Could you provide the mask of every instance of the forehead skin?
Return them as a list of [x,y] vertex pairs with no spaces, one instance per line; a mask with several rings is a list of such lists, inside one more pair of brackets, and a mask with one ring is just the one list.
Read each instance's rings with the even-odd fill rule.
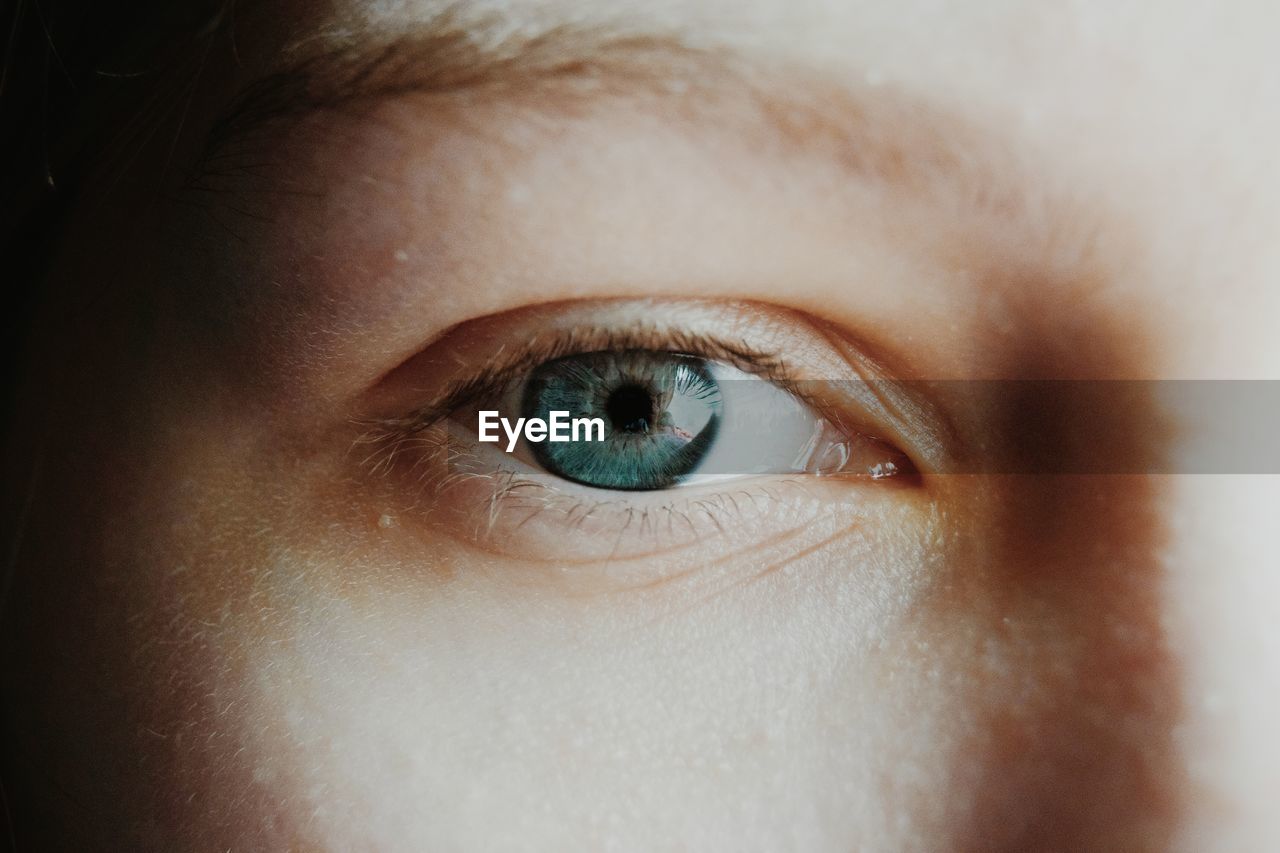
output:
[[[330,15],[303,14],[272,61],[283,65],[317,53],[406,36],[436,27],[444,11],[453,26],[473,32],[478,43],[535,36],[565,25],[606,33],[673,36],[697,47],[727,47],[759,61],[779,60],[794,68],[810,69],[855,91],[890,90],[892,96],[930,104],[990,131],[997,143],[1025,153],[1055,186],[1070,187],[1072,197],[1136,230],[1101,237],[1122,242],[1115,254],[1140,253],[1141,273],[1113,282],[1124,298],[1138,296],[1147,312],[1194,300],[1197,311],[1171,311],[1160,319],[1160,335],[1177,344],[1160,353],[1162,378],[1271,377],[1275,355],[1265,345],[1280,296],[1263,271],[1275,268],[1277,250],[1271,237],[1280,214],[1280,170],[1271,154],[1280,131],[1280,113],[1272,107],[1280,75],[1268,36],[1280,13],[1263,3],[1232,3],[1210,9],[1192,2],[1156,9],[1145,3],[839,3],[809,2],[608,4],[500,3],[447,4],[424,2],[336,3]],[[1225,289],[1235,296],[1229,300],[1212,298]]]
[[[52,495],[33,506],[28,562],[90,568],[47,573],[76,592],[63,600],[31,578],[47,630],[34,636],[61,665],[37,690],[80,742],[102,744],[87,759],[62,746],[51,767],[87,767],[137,798],[121,809],[157,847],[395,847],[410,839],[482,848],[495,837],[512,850],[584,838],[636,847],[647,828],[672,847],[690,838],[818,848],[960,847],[1003,821],[1053,827],[1083,847],[1100,838],[1125,849],[1276,849],[1280,835],[1273,804],[1280,785],[1271,723],[1280,716],[1280,652],[1273,617],[1280,558],[1271,531],[1280,494],[1274,477],[1169,477],[1155,483],[1071,482],[1047,497],[1024,484],[992,498],[1035,521],[982,532],[992,565],[955,564],[955,595],[916,603],[929,632],[887,639],[885,659],[857,672],[868,681],[836,687],[861,730],[849,735],[839,707],[815,707],[812,740],[717,720],[729,704],[785,716],[788,696],[843,671],[838,649],[807,657],[803,631],[772,646],[741,644],[731,607],[709,610],[704,625],[632,647],[610,644],[617,627],[607,615],[574,612],[571,631],[509,602],[472,609],[485,586],[412,588],[402,555],[346,542],[316,519],[343,515],[332,482],[303,497],[259,482],[310,482],[298,469],[324,470],[317,436],[281,438],[245,415],[274,383],[270,361],[255,361],[240,384],[188,387],[220,353],[108,352],[80,380],[126,373],[132,357],[153,364],[154,389],[104,406],[101,422],[123,428],[109,437],[72,418],[46,439],[70,450],[42,475]],[[1273,46],[1280,13],[1272,3],[938,2],[449,3],[449,23],[482,45],[533,39],[556,28],[655,37],[789,71],[775,99],[810,80],[848,90],[857,103],[902,103],[927,126],[972,130],[974,170],[1015,187],[1019,225],[1042,240],[1041,258],[1079,221],[1097,270],[1086,289],[1056,275],[1010,275],[1002,286],[1014,327],[1064,334],[1037,374],[1162,378],[1277,378],[1280,354],[1273,327],[1280,314],[1280,64]],[[208,72],[243,83],[302,62],[416,35],[440,24],[443,3],[263,3],[245,10],[242,62]],[[386,322],[378,339],[305,340],[332,377],[388,367],[432,330]],[[289,323],[324,302],[360,310],[363,297],[333,274],[323,297],[290,294],[262,304],[264,333],[292,341]],[[802,286],[783,297],[839,320],[866,310],[866,298]],[[433,310],[494,311],[519,305],[509,293],[488,304],[429,294]],[[102,727],[105,706],[157,721],[139,731]],[[343,389],[299,382],[303,406],[340,400]],[[769,825],[752,797],[775,796],[792,827]],[[135,513],[122,524],[88,495],[119,495]],[[115,805],[107,798],[85,805],[88,826],[110,826]],[[406,139],[433,114],[409,106],[394,123]],[[649,126],[603,113],[591,136]],[[704,296],[746,296],[751,283],[707,281]],[[354,150],[324,161],[340,177],[344,161],[387,178]],[[226,103],[198,104],[189,125],[206,129]],[[1002,693],[1020,666],[1036,673],[1023,696]],[[886,302],[901,336],[919,312]],[[822,832],[848,825],[878,827],[879,839]],[[851,779],[808,778],[811,767],[852,768]],[[467,667],[501,664],[499,690]],[[972,772],[945,765],[966,750],[981,752]],[[884,748],[895,764],[860,760],[867,743]],[[962,704],[987,689],[1000,707]],[[827,812],[851,789],[851,815]],[[1113,416],[1132,430],[1145,408]],[[931,758],[936,734],[956,753]],[[608,653],[574,656],[594,638]],[[86,529],[67,535],[64,518],[85,519]],[[938,712],[932,688],[956,701]],[[675,662],[657,676],[648,657]],[[878,690],[896,703],[877,715]],[[70,275],[94,269],[90,251]],[[1066,224],[1037,230],[1025,218]],[[223,638],[228,623],[250,640]]]

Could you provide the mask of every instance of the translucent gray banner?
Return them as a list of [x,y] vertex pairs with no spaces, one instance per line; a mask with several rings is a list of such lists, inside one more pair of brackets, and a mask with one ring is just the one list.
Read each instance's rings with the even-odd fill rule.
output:
[[[863,476],[908,473],[913,469],[932,474],[1280,474],[1280,381],[1230,380],[1115,380],[773,381],[752,378],[719,381],[717,395],[703,394],[682,413],[679,402],[655,398],[650,415],[632,388],[625,418],[605,402],[589,410],[569,412],[570,417],[599,417],[605,421],[605,441],[580,441],[574,464],[585,465],[609,454],[630,453],[641,466],[648,464],[645,454],[665,453],[692,476],[709,477],[777,473]],[[543,464],[554,457],[523,435],[513,453]],[[466,412],[458,418],[477,439],[477,414]],[[536,412],[500,412],[511,424]],[[506,437],[484,446],[506,453]],[[455,443],[466,437],[466,428],[451,439]]]

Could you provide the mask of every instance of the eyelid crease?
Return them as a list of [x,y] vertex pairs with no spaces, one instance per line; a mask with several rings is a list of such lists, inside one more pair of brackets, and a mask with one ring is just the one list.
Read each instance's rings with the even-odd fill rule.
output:
[[[918,471],[945,469],[949,449],[960,445],[960,432],[944,407],[936,404],[924,390],[929,382],[896,378],[875,353],[868,352],[865,343],[855,346],[835,325],[821,320],[814,327],[857,375],[858,381],[848,384],[850,395],[865,410],[873,413],[878,421],[894,424],[898,439],[910,435],[912,440],[905,443],[913,449],[908,455]],[[828,401],[806,400],[824,410],[831,408]],[[840,428],[847,429],[847,425],[838,416],[834,419]]]

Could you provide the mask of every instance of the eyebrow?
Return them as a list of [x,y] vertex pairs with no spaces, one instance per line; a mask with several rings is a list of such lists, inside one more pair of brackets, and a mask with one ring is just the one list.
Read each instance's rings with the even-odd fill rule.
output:
[[725,48],[698,44],[679,32],[630,32],[601,27],[558,25],[527,33],[499,17],[477,24],[447,12],[404,36],[358,38],[307,48],[304,56],[248,85],[213,125],[205,144],[203,161],[261,129],[321,111],[356,111],[388,99],[413,97],[468,98],[581,106],[615,97],[644,98],[669,110],[678,120],[723,120],[729,110],[710,111],[709,103],[731,101],[748,115],[741,130],[776,142],[789,153],[825,157],[864,177],[931,192],[942,188],[963,199],[965,209],[983,208],[1005,215],[1025,207],[1027,184],[1015,175],[1016,161],[1004,141],[954,113],[887,86],[854,88],[819,73]]
[[406,35],[390,38],[371,35],[365,43],[347,39],[344,44],[325,45],[247,85],[235,99],[229,110],[214,122],[210,137],[213,145],[249,133],[264,124],[317,111],[340,109],[361,102],[411,95],[445,95],[467,93],[516,96],[555,81],[619,81],[626,75],[634,83],[691,71],[710,56],[670,34],[626,34],[600,27],[556,26],[533,34],[497,36],[498,23],[468,24],[455,15],[444,14]]

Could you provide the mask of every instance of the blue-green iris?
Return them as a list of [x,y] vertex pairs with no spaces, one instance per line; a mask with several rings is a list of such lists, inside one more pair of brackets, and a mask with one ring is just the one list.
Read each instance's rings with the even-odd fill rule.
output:
[[555,475],[594,487],[621,490],[651,490],[667,488],[693,472],[714,443],[722,412],[721,392],[705,360],[677,353],[636,350],[573,355],[547,362],[532,371],[523,396],[521,416],[548,419],[551,411],[568,411],[571,418],[601,418],[605,424],[604,441],[541,442],[530,445],[537,462]]

